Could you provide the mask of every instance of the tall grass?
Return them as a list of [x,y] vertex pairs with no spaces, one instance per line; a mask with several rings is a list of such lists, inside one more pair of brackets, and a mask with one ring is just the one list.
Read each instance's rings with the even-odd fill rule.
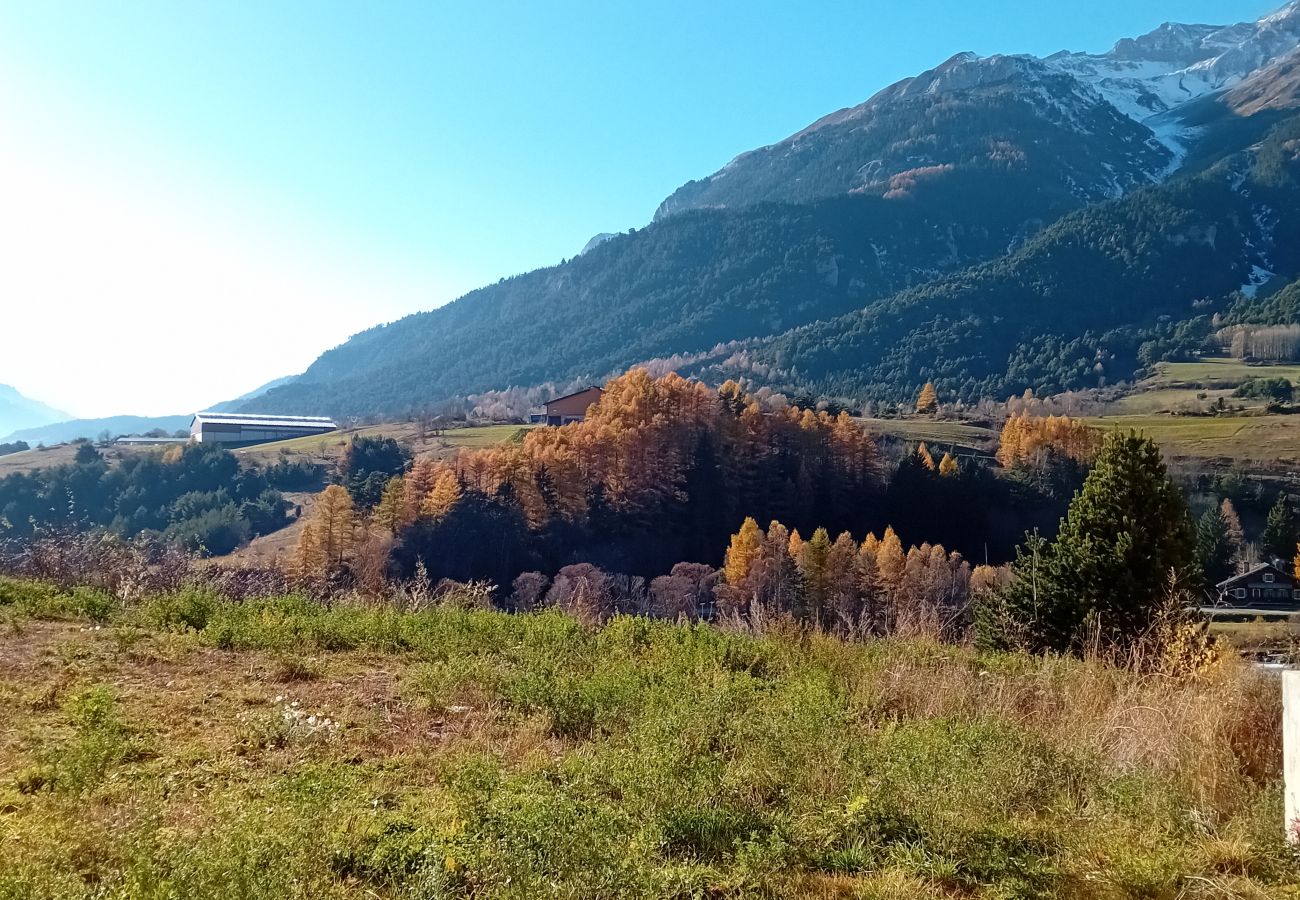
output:
[[[0,896],[254,897],[1166,897],[1295,896],[1300,890],[1295,860],[1282,839],[1278,684],[1243,665],[1228,663],[1193,681],[1149,675],[1093,660],[982,653],[925,640],[852,643],[777,625],[765,636],[621,617],[593,630],[555,612],[518,616],[449,606],[417,612],[283,596],[235,603],[203,590],[181,590],[113,609],[112,625],[140,629],[152,642],[181,636],[195,649],[160,675],[157,660],[107,648],[99,675],[134,684],[202,663],[225,673],[210,691],[236,695],[246,671],[266,672],[267,691],[283,691],[285,658],[311,657],[305,692],[339,691],[376,669],[397,673],[402,715],[423,717],[419,735],[398,740],[391,712],[359,717],[328,741],[246,740],[232,722],[231,749],[190,767],[186,725],[160,719],[146,686],[111,694],[110,732],[152,751],[101,753],[75,791],[32,780],[1,815],[9,852],[0,856]],[[20,712],[35,735],[15,761],[53,760],[83,733],[75,704],[38,711],[0,696],[0,713]],[[44,590],[21,582],[0,588],[0,599]],[[48,597],[42,603],[58,616],[83,615]],[[82,821],[116,822],[105,837]],[[10,768],[0,750],[0,785]]]

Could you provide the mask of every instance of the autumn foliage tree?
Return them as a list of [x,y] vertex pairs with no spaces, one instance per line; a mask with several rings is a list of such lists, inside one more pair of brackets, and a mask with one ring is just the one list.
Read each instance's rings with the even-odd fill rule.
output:
[[937,412],[938,408],[938,401],[936,389],[932,382],[927,382],[923,387],[916,400],[915,407],[917,413],[923,415],[931,415]]
[[[761,402],[732,381],[717,389],[671,374],[656,379],[638,368],[610,381],[583,422],[530,430],[520,442],[462,452],[447,461],[417,460],[405,476],[404,530],[408,535],[398,553],[423,559],[432,572],[446,554],[444,542],[430,543],[435,534],[449,537],[458,517],[492,505],[517,511],[526,529],[517,538],[536,568],[552,571],[572,560],[573,547],[582,546],[586,558],[612,569],[655,575],[682,560],[714,561],[729,532],[746,516],[840,527],[853,525],[880,490],[882,469],[876,445],[858,422],[847,416]],[[435,522],[447,523],[447,529],[430,529]]]
[[733,537],[717,592],[722,613],[733,617],[785,615],[814,627],[859,635],[899,633],[953,636],[966,625],[971,569],[960,555],[927,543],[906,549],[890,527],[879,538],[869,533],[860,544],[846,531],[832,541],[826,529],[818,527],[807,541],[792,540],[793,536],[781,523],[773,521],[765,534],[751,517]]
[[309,520],[303,527],[296,549],[294,567],[295,574],[303,578],[325,578],[338,571],[350,560],[357,536],[357,520],[352,498],[347,489],[338,485],[329,485],[318,498]]
[[1001,465],[1009,469],[1021,464],[1032,465],[1039,463],[1049,450],[1055,450],[1075,462],[1086,463],[1092,460],[1101,444],[1101,433],[1080,421],[1067,416],[1036,416],[1022,412],[1008,418],[1003,427],[996,456]]

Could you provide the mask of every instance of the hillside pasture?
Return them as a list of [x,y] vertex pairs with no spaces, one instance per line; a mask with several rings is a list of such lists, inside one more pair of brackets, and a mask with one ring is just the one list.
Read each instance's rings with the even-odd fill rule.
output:
[[1116,415],[1085,419],[1088,423],[1102,429],[1134,430],[1151,436],[1171,458],[1207,463],[1240,464],[1252,469],[1300,471],[1300,416],[1270,415],[1227,417],[1185,417],[1165,415]]
[[952,446],[980,453],[990,453],[996,447],[997,431],[990,426],[918,418],[898,419],[865,418],[859,421],[870,434],[884,436],[908,442],[925,442],[936,450]]
[[235,451],[244,461],[271,464],[282,458],[303,458],[327,464],[341,457],[352,439],[358,437],[385,437],[394,439],[416,456],[447,456],[462,448],[483,448],[513,440],[533,426],[512,424],[457,427],[440,430],[423,429],[417,423],[403,422],[359,427],[239,449]]
[[1285,377],[1294,384],[1300,384],[1300,364],[1249,364],[1242,360],[1227,358],[1205,358],[1192,362],[1161,363],[1156,382],[1163,387],[1173,388],[1234,389],[1249,379]]

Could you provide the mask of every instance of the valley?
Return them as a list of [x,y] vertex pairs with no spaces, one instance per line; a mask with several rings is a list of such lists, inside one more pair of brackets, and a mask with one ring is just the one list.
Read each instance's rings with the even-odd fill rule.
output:
[[180,416],[79,418],[0,386],[0,900],[362,900],[1213,900],[1300,897],[1300,107],[1300,0],[1271,11],[1223,0],[1223,25],[1159,20],[1142,3],[1067,11],[1004,0],[958,11],[833,4],[489,10],[422,5],[157,7],[125,2],[68,16],[0,7],[0,41],[24,91],[0,92],[10,237],[0,324],[0,377],[85,412],[154,411],[234,397]]

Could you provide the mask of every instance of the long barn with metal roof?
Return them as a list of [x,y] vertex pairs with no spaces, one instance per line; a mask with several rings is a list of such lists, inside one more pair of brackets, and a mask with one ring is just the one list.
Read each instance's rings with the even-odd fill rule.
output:
[[326,433],[337,429],[336,422],[326,417],[282,416],[202,412],[195,415],[191,424],[191,439],[199,443],[244,444],[263,443]]

